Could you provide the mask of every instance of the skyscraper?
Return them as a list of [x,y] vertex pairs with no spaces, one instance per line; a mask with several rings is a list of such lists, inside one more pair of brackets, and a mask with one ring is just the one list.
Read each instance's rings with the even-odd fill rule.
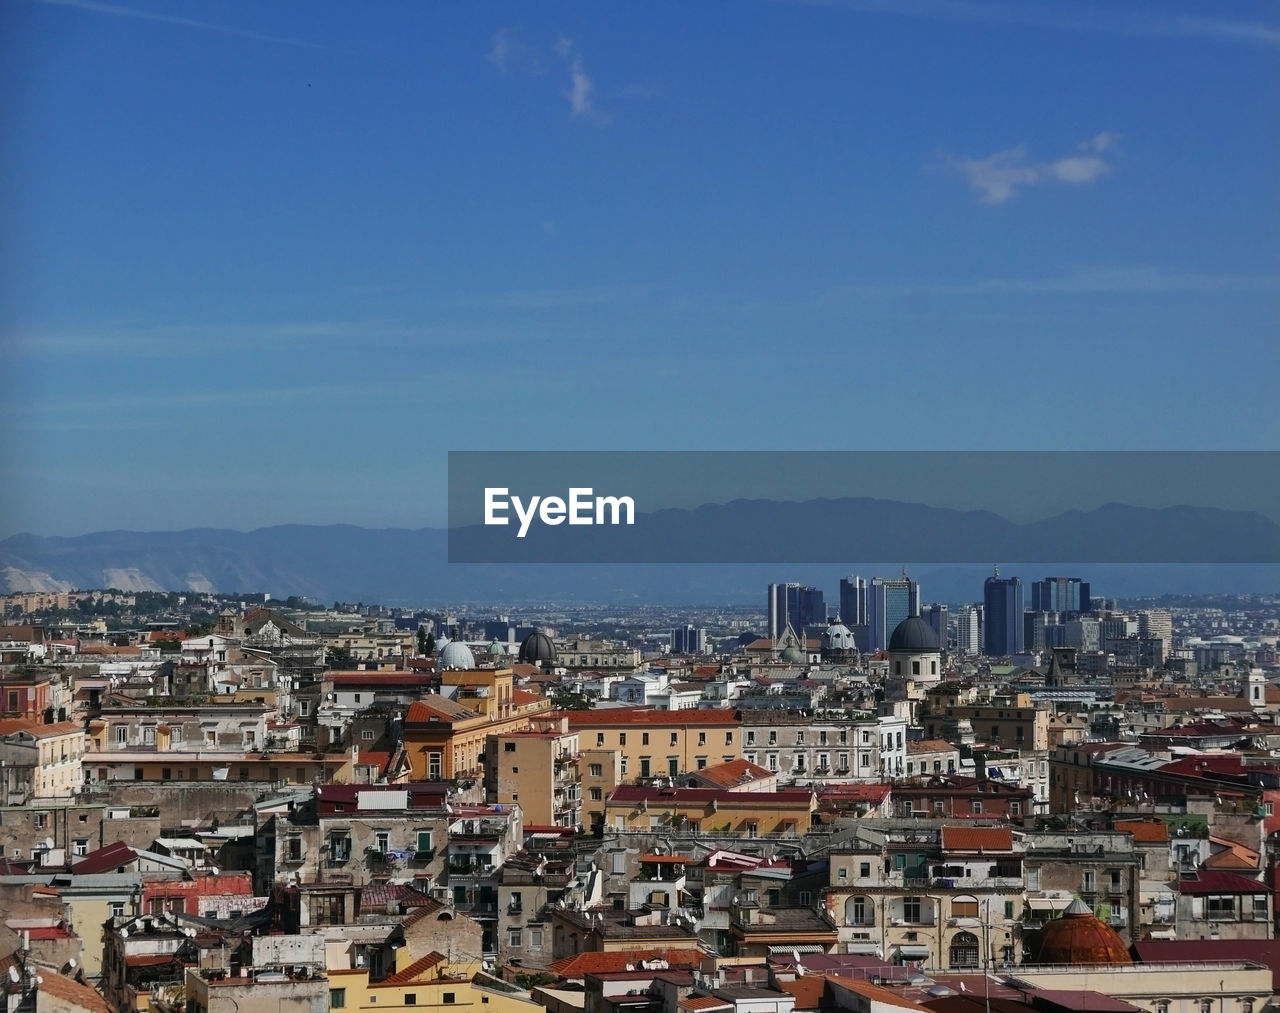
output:
[[1047,612],[1072,613],[1070,617],[1091,611],[1090,584],[1078,577],[1047,577],[1043,580],[1032,582],[1030,610],[1034,612]]
[[707,633],[705,628],[698,628],[691,624],[686,624],[682,626],[673,628],[671,634],[673,654],[702,654],[706,652],[707,642]]
[[866,650],[872,652],[887,649],[889,637],[898,624],[910,616],[919,613],[919,584],[912,579],[905,576],[901,578],[873,578],[868,586],[866,600],[868,633]]
[[966,605],[958,612],[956,627],[957,632],[956,641],[956,648],[959,655],[964,656],[972,656],[981,654],[982,606],[972,605]]
[[840,620],[850,628],[867,623],[867,586],[864,579],[854,574],[840,580],[839,591]]
[[939,651],[944,654],[948,652],[949,637],[948,620],[948,606],[944,604],[930,604],[920,609],[920,615],[923,620],[930,625],[938,639]]
[[1020,577],[999,578],[998,568],[984,583],[984,653],[989,656],[999,657],[1023,653],[1024,647],[1023,600],[1023,589]]
[[824,594],[820,589],[795,583],[769,584],[767,595],[768,637],[777,640],[788,624],[799,635],[806,625],[825,625],[827,620]]

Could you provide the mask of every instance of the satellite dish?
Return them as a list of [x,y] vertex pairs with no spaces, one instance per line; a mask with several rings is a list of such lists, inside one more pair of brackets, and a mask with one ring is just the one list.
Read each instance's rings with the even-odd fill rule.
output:
[[15,966],[10,966],[8,970],[8,975],[11,981],[16,984],[20,982],[20,974]]

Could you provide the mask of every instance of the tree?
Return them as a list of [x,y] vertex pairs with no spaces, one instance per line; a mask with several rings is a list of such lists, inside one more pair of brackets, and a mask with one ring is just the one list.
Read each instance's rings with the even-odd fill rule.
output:
[[419,626],[417,632],[417,650],[419,655],[424,656],[428,655],[428,639],[425,627]]
[[354,659],[349,649],[341,646],[335,646],[326,648],[326,662],[328,667],[332,669],[339,669],[350,668],[354,663]]
[[428,632],[425,638],[423,654],[427,657],[434,657],[436,646],[436,639],[433,632]]

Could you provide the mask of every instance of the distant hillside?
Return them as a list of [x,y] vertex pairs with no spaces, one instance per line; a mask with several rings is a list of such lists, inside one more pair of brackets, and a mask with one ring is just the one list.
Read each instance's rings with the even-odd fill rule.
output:
[[[1092,577],[1096,591],[1113,595],[1278,590],[1280,567],[1256,562],[1280,559],[1280,527],[1257,514],[1196,508],[1153,510],[1114,505],[1020,526],[987,512],[964,512],[877,500],[815,500],[802,503],[747,501],[651,515],[643,530],[662,562],[639,564],[591,563],[591,543],[569,540],[566,528],[545,529],[552,539],[530,547],[543,553],[558,543],[575,562],[449,564],[446,531],[287,525],[242,532],[214,529],[161,532],[108,531],[68,538],[19,535],[0,541],[0,581],[7,591],[105,587],[308,595],[325,602],[362,600],[394,604],[581,601],[675,603],[750,602],[760,600],[769,581],[802,580],[835,590],[837,578],[849,572],[891,574],[910,562],[928,600],[955,601],[980,599],[982,581],[994,561],[1029,580],[1063,570]],[[770,546],[759,545],[760,531],[778,533]],[[1062,562],[1137,559],[1136,563]],[[928,565],[929,560],[983,565]],[[1047,562],[1015,564],[1035,557]]]

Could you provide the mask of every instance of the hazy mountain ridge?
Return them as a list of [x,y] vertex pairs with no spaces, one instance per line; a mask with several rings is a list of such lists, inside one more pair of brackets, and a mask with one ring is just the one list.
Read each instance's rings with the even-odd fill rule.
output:
[[[0,573],[8,591],[130,585],[124,589],[267,591],[278,596],[309,595],[324,601],[359,600],[398,604],[475,601],[646,601],[656,603],[753,601],[770,580],[804,580],[831,589],[842,573],[895,573],[902,562],[957,558],[957,546],[966,546],[963,564],[914,570],[930,600],[971,600],[981,596],[981,580],[992,562],[1037,558],[1047,560],[1125,559],[1137,539],[1188,564],[1023,564],[1024,580],[1042,577],[1054,568],[1110,576],[1094,586],[1113,594],[1275,590],[1280,567],[1255,562],[1280,559],[1280,526],[1258,514],[1187,506],[1156,510],[1112,504],[1019,526],[989,511],[961,511],[875,499],[787,501],[747,500],[653,513],[634,529],[608,529],[607,534],[658,547],[669,562],[626,564],[589,562],[591,553],[605,546],[606,528],[542,528],[528,546],[535,553],[562,546],[571,563],[448,563],[449,541],[445,529],[368,529],[350,525],[280,525],[246,532],[209,528],[164,532],[105,531],[72,537],[17,535],[0,541]],[[707,549],[709,539],[724,559],[694,564],[678,562]],[[470,538],[493,533],[464,528],[454,532],[454,552]],[[777,532],[762,556],[760,531]],[[775,562],[733,563],[734,558]]]

